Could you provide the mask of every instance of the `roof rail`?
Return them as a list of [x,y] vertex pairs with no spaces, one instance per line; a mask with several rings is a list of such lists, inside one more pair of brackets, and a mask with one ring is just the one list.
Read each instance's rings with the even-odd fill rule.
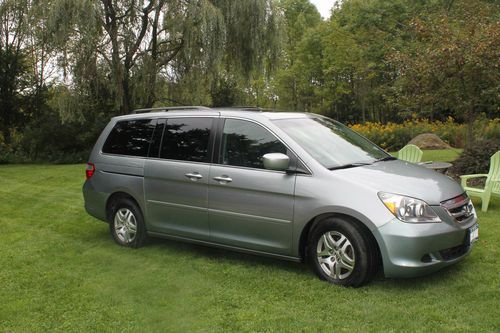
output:
[[211,108],[203,106],[177,106],[173,107],[168,106],[164,107],[151,108],[137,109],[133,111],[132,110],[132,114],[139,114],[151,112],[165,112],[179,110],[211,110]]
[[275,111],[274,109],[268,108],[264,108],[256,106],[233,106],[231,107],[224,107],[222,108],[231,109],[245,111],[253,111],[260,112],[271,111]]

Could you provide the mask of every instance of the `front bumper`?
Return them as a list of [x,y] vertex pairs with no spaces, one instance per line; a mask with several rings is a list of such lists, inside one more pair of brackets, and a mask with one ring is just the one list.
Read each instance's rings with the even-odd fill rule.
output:
[[477,223],[477,218],[475,214],[466,221],[459,223],[450,219],[446,219],[438,223],[405,223],[395,219],[384,225],[375,231],[375,237],[379,245],[383,261],[384,273],[386,277],[413,277],[430,273],[460,261],[471,252],[473,245],[468,244],[468,229]]

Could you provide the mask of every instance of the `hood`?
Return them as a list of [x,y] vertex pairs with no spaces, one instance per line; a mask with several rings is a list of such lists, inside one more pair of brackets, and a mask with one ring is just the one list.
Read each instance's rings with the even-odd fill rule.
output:
[[464,192],[460,184],[449,177],[430,169],[414,164],[398,160],[391,161],[382,161],[369,165],[347,169],[330,171],[336,173],[344,179],[351,179],[353,182],[360,183],[378,192],[380,191],[408,196],[423,200],[431,205],[438,205],[443,201],[458,196]]

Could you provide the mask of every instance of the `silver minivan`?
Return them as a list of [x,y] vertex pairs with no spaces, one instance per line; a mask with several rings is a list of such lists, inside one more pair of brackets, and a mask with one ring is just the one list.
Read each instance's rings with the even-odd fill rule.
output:
[[86,172],[87,179],[83,187],[86,211],[91,215],[108,223],[113,238],[120,246],[141,247],[150,235],[296,261],[307,261],[320,278],[339,285],[359,286],[367,282],[381,269],[387,277],[410,277],[432,272],[461,260],[469,253],[478,235],[477,217],[472,203],[458,183],[446,176],[421,166],[396,159],[368,140],[338,122],[316,114],[288,112],[270,112],[247,108],[216,109],[201,107],[184,107],[139,110],[132,114],[113,118],[101,134],[90,156]]

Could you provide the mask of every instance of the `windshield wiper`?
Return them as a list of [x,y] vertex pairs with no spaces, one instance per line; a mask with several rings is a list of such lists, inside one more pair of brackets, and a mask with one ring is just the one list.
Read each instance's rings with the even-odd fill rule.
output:
[[392,156],[388,156],[375,160],[378,162],[382,161],[386,161],[397,160],[397,158]]
[[362,162],[359,162],[355,163],[351,163],[339,166],[330,167],[327,169],[331,170],[334,170],[350,168],[367,165],[371,165],[373,163]]

